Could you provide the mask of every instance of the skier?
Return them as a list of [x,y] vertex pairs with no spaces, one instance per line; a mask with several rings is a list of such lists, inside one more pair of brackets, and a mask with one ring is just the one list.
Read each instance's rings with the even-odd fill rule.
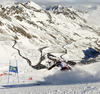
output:
[[71,67],[64,61],[58,61],[50,67],[47,69],[49,70],[55,67],[55,66],[59,67],[60,65],[62,71],[63,70],[71,70]]

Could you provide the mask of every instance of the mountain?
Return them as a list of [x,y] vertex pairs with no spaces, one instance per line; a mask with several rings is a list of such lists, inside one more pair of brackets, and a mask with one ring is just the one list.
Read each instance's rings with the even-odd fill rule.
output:
[[[17,59],[19,67],[20,75],[25,75],[25,74],[29,75],[29,73],[33,75],[35,75],[35,73],[42,75],[43,74],[39,71],[36,70],[46,68],[48,59],[47,55],[50,54],[58,58],[63,57],[66,61],[69,60],[78,60],[82,59],[84,56],[82,50],[88,49],[86,48],[91,47],[97,51],[100,51],[100,32],[90,25],[84,17],[80,15],[84,14],[72,8],[70,8],[59,6],[55,9],[54,7],[52,10],[48,11],[42,8],[38,5],[33,2],[30,1],[26,3],[19,3],[17,2],[13,4],[8,5],[4,7],[0,4],[0,45],[1,51],[0,51],[2,54],[0,55],[1,61],[1,72],[8,71],[8,66],[11,59],[11,64],[14,65]],[[52,74],[53,72],[49,73]]]
[[88,16],[85,17],[89,24],[98,29],[99,29],[99,26],[100,22],[99,24],[100,20],[99,18],[100,12],[100,8],[98,4],[98,6],[94,5],[93,7],[92,5],[88,7],[88,11],[86,15]]

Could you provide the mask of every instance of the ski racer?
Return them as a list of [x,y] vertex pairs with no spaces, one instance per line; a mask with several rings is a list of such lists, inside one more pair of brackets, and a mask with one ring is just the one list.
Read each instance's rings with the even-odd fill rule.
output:
[[59,67],[60,65],[62,71],[63,70],[72,70],[70,66],[64,61],[58,61],[50,67],[47,69],[49,70],[55,67],[55,66]]

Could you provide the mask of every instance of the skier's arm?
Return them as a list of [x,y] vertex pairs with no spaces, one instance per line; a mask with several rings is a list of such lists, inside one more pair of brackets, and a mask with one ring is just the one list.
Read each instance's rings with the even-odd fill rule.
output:
[[55,67],[55,64],[50,67],[47,69],[49,70]]

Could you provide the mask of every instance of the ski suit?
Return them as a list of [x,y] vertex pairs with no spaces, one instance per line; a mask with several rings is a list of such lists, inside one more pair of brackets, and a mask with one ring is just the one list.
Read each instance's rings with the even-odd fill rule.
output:
[[55,64],[48,68],[48,70],[49,70],[56,66],[60,66],[61,68],[61,70],[71,70],[71,67],[68,65],[67,65],[65,61],[59,61],[55,63]]

